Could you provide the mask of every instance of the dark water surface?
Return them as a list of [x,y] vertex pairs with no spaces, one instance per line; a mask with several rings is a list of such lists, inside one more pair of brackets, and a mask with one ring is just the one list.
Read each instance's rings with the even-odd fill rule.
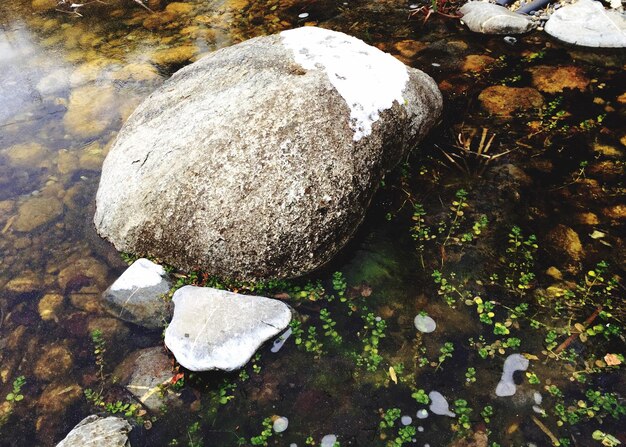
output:
[[[0,446],[56,445],[78,421],[93,413],[106,414],[85,398],[84,389],[102,390],[104,402],[134,403],[132,446],[188,445],[207,446],[249,445],[263,430],[263,421],[280,415],[289,418],[288,430],[267,439],[268,445],[318,445],[325,434],[336,434],[341,445],[483,446],[488,445],[602,445],[596,438],[611,435],[626,443],[624,307],[624,153],[626,149],[624,52],[566,48],[537,31],[509,43],[500,36],[473,36],[455,20],[433,15],[427,22],[406,3],[390,1],[205,1],[182,2],[148,1],[152,14],[130,0],[89,3],[77,9],[81,16],[54,9],[55,0],[2,1],[0,13]],[[172,356],[165,370],[183,387],[170,387],[163,411],[146,411],[128,391],[115,382],[113,371],[134,350],[162,346],[162,336],[109,316],[102,307],[100,294],[126,266],[117,252],[95,234],[91,220],[101,164],[118,130],[137,104],[179,68],[215,49],[304,24],[315,24],[352,34],[433,76],[444,93],[444,119],[425,141],[385,180],[357,237],[329,266],[296,284],[319,283],[328,296],[294,292],[292,283],[265,292],[286,299],[299,312],[305,334],[314,326],[318,345],[296,345],[292,336],[277,354],[265,347],[242,374],[190,374],[177,368]],[[515,372],[516,394],[499,398],[494,393],[507,355],[523,353],[530,363],[527,373]],[[426,406],[410,396],[420,390],[442,392],[458,416],[415,417]],[[413,419],[402,441],[400,421],[381,429],[382,414],[395,407]],[[90,332],[100,329],[105,347],[102,384]],[[421,311],[437,321],[437,330],[429,335],[416,332],[413,319]],[[336,270],[347,280],[346,298],[329,301]],[[515,246],[514,225],[538,240]],[[372,344],[373,328],[382,320],[386,325],[377,352]],[[323,309],[329,310],[341,343],[320,318]],[[13,382],[22,375],[27,382],[15,393]],[[188,282],[206,283],[201,274]]]

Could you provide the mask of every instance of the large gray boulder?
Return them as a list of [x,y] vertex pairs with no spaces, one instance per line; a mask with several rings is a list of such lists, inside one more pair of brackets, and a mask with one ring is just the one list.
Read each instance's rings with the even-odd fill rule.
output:
[[151,329],[163,328],[171,315],[169,300],[164,297],[169,292],[171,285],[167,273],[163,267],[145,258],[140,258],[127,268],[124,272],[103,294],[105,306],[108,312],[120,319]]
[[553,13],[546,23],[544,28],[547,33],[564,42],[587,47],[626,48],[626,19],[623,13],[605,9],[602,3],[594,0],[580,0],[575,3],[564,6]]
[[185,286],[175,292],[173,299],[175,306],[173,319],[165,331],[165,343],[182,366],[194,371],[220,370],[231,371],[243,367],[263,343],[279,333],[288,326],[292,316],[291,309],[281,301],[258,296],[249,296],[205,287]]
[[100,235],[110,240],[120,251],[152,255],[183,269],[200,267],[214,274],[240,279],[300,276],[324,264],[348,241],[358,227],[385,172],[394,167],[405,153],[416,145],[441,116],[442,97],[434,81],[421,71],[406,66],[391,56],[348,35],[314,27],[305,27],[251,40],[217,51],[180,70],[138,107],[121,130],[104,163],[96,202],[95,225]]
[[108,417],[104,418],[96,415],[90,415],[77,424],[71,431],[56,447],[130,447],[130,443],[128,439],[128,434],[132,429],[131,425],[124,419],[116,417]]
[[461,7],[459,11],[462,15],[461,21],[466,24],[471,31],[486,34],[518,34],[525,33],[533,29],[535,25],[529,17],[521,14],[514,13],[505,7],[491,3],[480,1],[470,1]]

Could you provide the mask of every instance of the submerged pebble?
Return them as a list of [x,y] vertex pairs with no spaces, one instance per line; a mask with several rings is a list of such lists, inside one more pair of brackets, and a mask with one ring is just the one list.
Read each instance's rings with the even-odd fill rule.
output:
[[417,429],[418,432],[422,432],[424,431],[424,427],[422,426],[418,426]]
[[328,434],[323,437],[321,441],[320,447],[333,447],[334,445],[337,441],[337,436],[332,434]]
[[298,15],[298,18],[303,19],[307,18],[309,17],[309,13],[305,13],[307,12],[303,13],[302,13]]
[[427,410],[426,409],[422,409],[417,412],[417,418],[420,419],[426,419],[428,416],[429,415]]
[[402,425],[406,426],[411,424],[412,423],[412,419],[410,416],[406,415],[404,416],[402,416],[401,421]]
[[423,333],[429,333],[433,332],[436,328],[436,323],[430,316],[426,315],[419,314],[414,318],[414,323],[417,330]]
[[449,410],[449,405],[447,401],[444,396],[440,393],[436,391],[432,391],[428,394],[431,401],[430,407],[430,411],[438,415],[442,415],[450,417],[456,417],[455,413]]
[[288,427],[288,419],[285,417],[280,416],[276,418],[273,423],[273,428],[274,432],[279,433],[281,433],[285,431]]
[[507,357],[504,364],[502,376],[496,388],[495,394],[500,397],[504,397],[513,396],[516,392],[516,386],[512,375],[517,371],[525,371],[529,365],[529,360],[520,354],[512,354]]
[[286,341],[291,335],[292,331],[291,327],[290,327],[273,342],[273,346],[270,349],[272,353],[275,353],[279,351],[282,347]]

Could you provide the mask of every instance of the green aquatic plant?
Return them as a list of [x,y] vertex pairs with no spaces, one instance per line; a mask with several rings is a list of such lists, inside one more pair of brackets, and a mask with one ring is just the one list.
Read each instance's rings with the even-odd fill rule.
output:
[[106,352],[106,342],[104,338],[101,330],[96,329],[91,332],[91,338],[93,346],[93,352],[95,359],[95,364],[97,368],[97,376],[100,382],[101,390],[104,386],[105,378],[104,367],[105,369],[105,360],[104,356]]
[[514,225],[508,235],[508,245],[506,249],[506,275],[504,279],[505,286],[510,290],[518,294],[522,294],[527,290],[531,288],[535,275],[533,272],[534,264],[534,255],[538,247],[536,235],[532,234],[526,238],[523,234],[521,228]]
[[452,357],[454,350],[454,346],[452,342],[445,342],[443,346],[440,349],[440,354],[438,358],[438,363],[436,366],[436,370],[440,369],[445,360]]
[[481,416],[486,424],[489,424],[494,413],[493,407],[490,405],[486,405],[481,411]]
[[396,421],[400,418],[401,414],[401,410],[398,408],[390,408],[383,412],[381,416],[382,419],[379,424],[379,429],[383,430],[387,428],[394,428]]
[[322,328],[326,337],[330,338],[333,343],[337,345],[341,344],[342,338],[336,330],[335,327],[337,323],[332,319],[329,310],[323,307],[320,312],[320,319],[322,323]]
[[382,318],[376,317],[374,313],[366,311],[362,316],[363,324],[363,331],[358,334],[361,338],[363,342],[363,349],[362,353],[357,355],[357,365],[365,367],[368,371],[373,372],[377,370],[383,358],[379,353],[379,344],[381,339],[385,337],[386,323]]
[[12,382],[12,391],[6,395],[5,400],[9,402],[20,402],[25,398],[21,392],[22,387],[25,385],[26,381],[25,376],[19,376]]
[[272,424],[272,419],[268,417],[263,420],[262,424],[263,428],[262,432],[257,436],[251,438],[250,443],[254,446],[268,446],[268,440],[272,437],[273,433]]
[[417,402],[421,404],[425,405],[429,404],[430,400],[427,393],[422,389],[416,389],[411,395],[412,398]]
[[453,410],[457,417],[457,421],[452,424],[452,430],[462,436],[466,435],[471,428],[470,415],[473,410],[468,406],[468,402],[463,399],[458,399],[454,401]]
[[465,373],[466,383],[468,385],[476,382],[476,369],[473,367],[468,367]]
[[592,434],[592,439],[597,440],[595,441],[600,441],[603,446],[610,447],[615,447],[621,444],[621,443],[617,438],[610,434],[604,432],[600,430],[595,430]]

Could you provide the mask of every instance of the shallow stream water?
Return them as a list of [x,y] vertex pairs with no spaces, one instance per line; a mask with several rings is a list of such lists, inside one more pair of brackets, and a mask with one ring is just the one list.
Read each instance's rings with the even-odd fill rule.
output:
[[[101,390],[104,402],[134,403],[132,446],[189,445],[318,445],[324,435],[335,434],[341,446],[415,445],[445,446],[600,445],[595,429],[626,443],[624,304],[624,153],[626,149],[626,56],[622,50],[604,51],[565,47],[537,31],[515,39],[470,34],[457,20],[434,14],[427,19],[410,4],[397,1],[147,1],[152,13],[130,0],[86,3],[74,12],[55,7],[56,0],[13,0],[0,4],[0,446],[56,445],[84,416],[107,411],[85,398],[85,389]],[[118,252],[96,235],[91,222],[101,163],[121,126],[137,104],[179,68],[213,51],[253,37],[312,24],[352,34],[434,77],[443,92],[445,109],[441,124],[385,179],[357,236],[330,265],[306,278],[263,291],[286,300],[297,310],[305,335],[298,346],[293,335],[276,354],[266,345],[241,374],[191,374],[177,367],[170,353],[163,409],[147,410],[114,379],[117,366],[135,350],[163,346],[160,330],[151,332],[108,315],[99,295],[127,266]],[[529,362],[528,371],[514,373],[515,395],[501,398],[495,394],[507,356],[521,352]],[[446,398],[455,417],[432,415],[420,420],[416,412],[428,408],[421,394],[437,390]],[[288,430],[262,441],[252,441],[276,415],[289,418]],[[424,311],[438,323],[435,332],[423,334],[415,330],[414,317]],[[404,431],[399,418],[383,428],[384,415],[394,408],[412,420]],[[101,370],[90,333],[100,329],[105,350]],[[180,280],[204,285],[209,278],[178,271]],[[329,310],[336,334],[323,327],[320,310]],[[377,347],[371,336],[376,325],[383,334]],[[13,382],[22,375],[26,381],[16,393]],[[248,294],[252,286],[226,285]],[[344,293],[338,276],[340,271],[348,286]],[[312,326],[317,336],[306,338]]]

